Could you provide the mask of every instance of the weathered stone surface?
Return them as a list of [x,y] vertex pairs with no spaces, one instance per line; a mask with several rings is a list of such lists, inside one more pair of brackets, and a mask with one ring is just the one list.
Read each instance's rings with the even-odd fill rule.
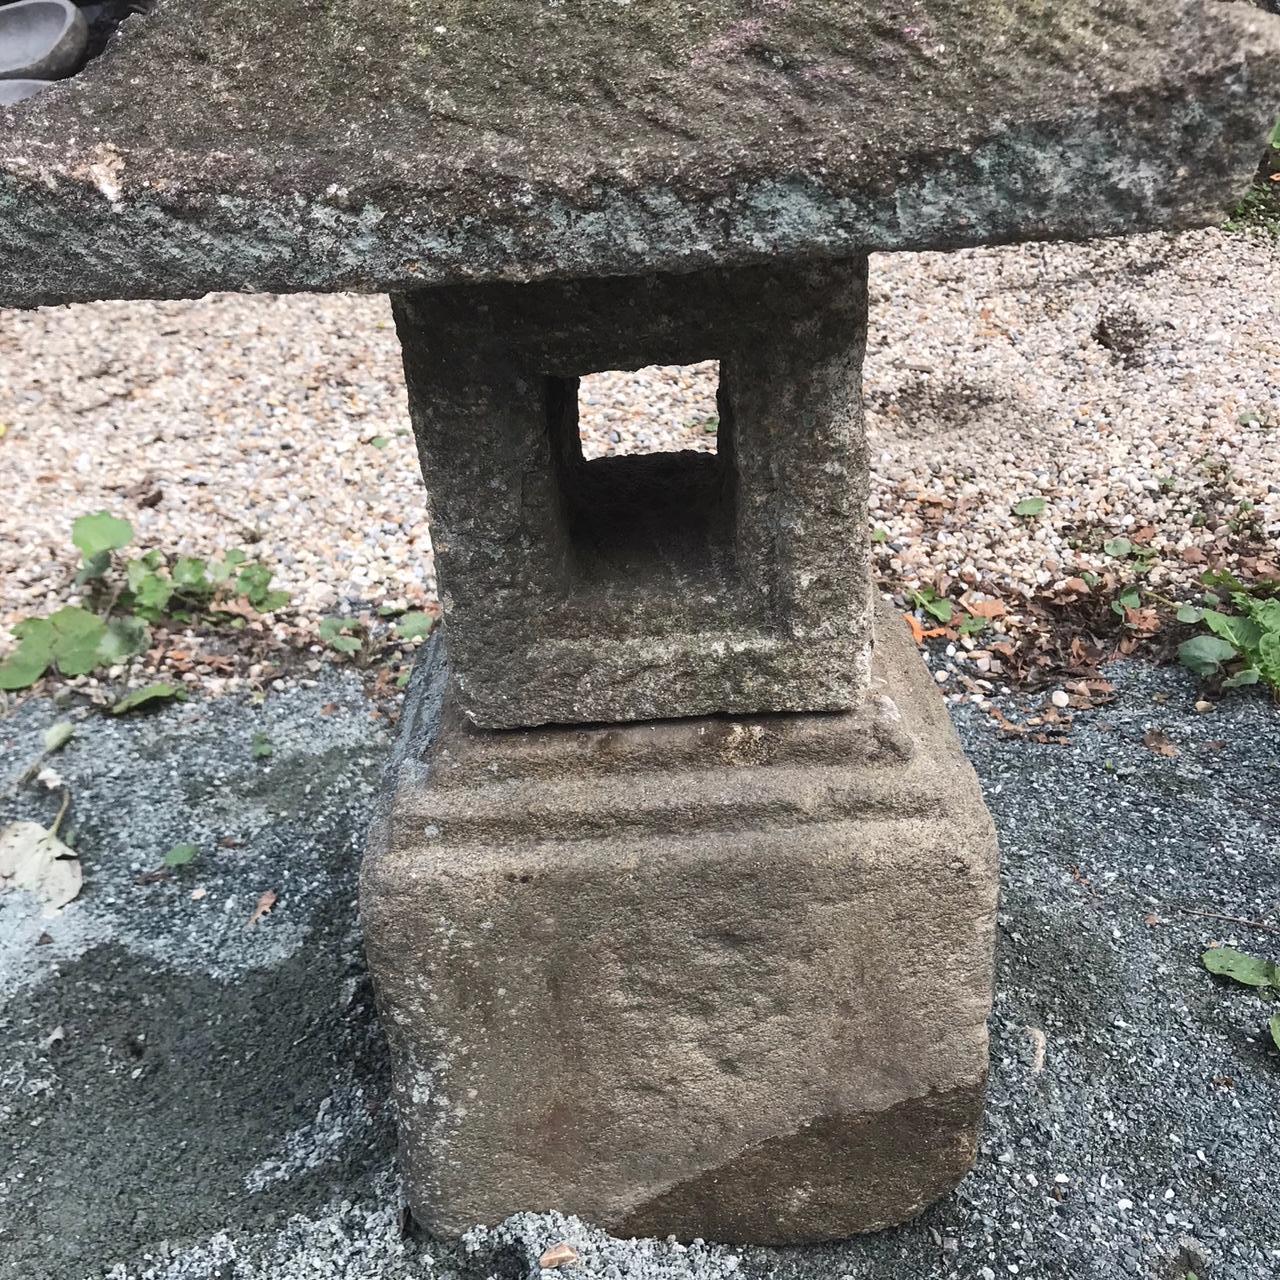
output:
[[[559,284],[472,286],[425,291],[395,300],[413,418],[429,488],[430,518],[459,705],[478,724],[490,727],[638,719],[715,713],[848,708],[867,687],[870,651],[866,448],[862,428],[860,376],[866,321],[866,259],[834,264]],[[718,450],[583,460],[577,421],[578,375],[595,370],[720,359]]]
[[1247,185],[1280,100],[1280,22],[1256,8],[1220,0],[928,0],[652,0],[627,6],[612,0],[487,0],[483,5],[441,0],[171,0],[125,27],[110,49],[74,80],[0,118],[0,306],[108,297],[195,296],[210,290],[403,290],[436,283],[669,272],[788,256],[843,257],[868,249],[950,247],[1023,238],[1079,237],[1215,221]]
[[372,836],[362,873],[361,910],[381,1014],[391,1041],[403,1160],[415,1215],[433,1231],[449,1234],[529,1208],[572,1211],[613,1231],[737,1241],[804,1241],[838,1237],[907,1219],[952,1186],[971,1165],[985,1079],[997,860],[991,824],[937,694],[896,619],[881,623],[874,693],[851,714],[701,719],[616,727],[490,733],[472,728],[449,702],[441,648],[417,672],[386,809]]

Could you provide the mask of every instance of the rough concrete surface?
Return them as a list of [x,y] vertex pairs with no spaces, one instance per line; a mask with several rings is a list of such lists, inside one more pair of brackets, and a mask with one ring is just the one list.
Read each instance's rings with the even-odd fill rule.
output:
[[[81,899],[52,922],[16,894],[0,900],[0,975],[0,1277],[11,1280],[403,1280],[412,1277],[524,1280],[544,1247],[567,1238],[584,1252],[577,1274],[611,1280],[801,1280],[1035,1277],[1057,1280],[1169,1279],[1187,1236],[1202,1280],[1263,1280],[1280,1270],[1275,1204],[1280,1201],[1280,1056],[1264,1043],[1265,1006],[1249,991],[1224,986],[1201,970],[1198,953],[1214,939],[1277,956],[1276,936],[1182,913],[1180,905],[1275,922],[1280,886],[1280,712],[1255,691],[1236,693],[1202,716],[1186,673],[1126,663],[1115,670],[1120,700],[1079,719],[1065,747],[1000,738],[989,718],[960,707],[957,722],[1001,832],[1003,879],[992,1074],[977,1167],[955,1193],[908,1226],[819,1249],[766,1250],[619,1242],[557,1217],[520,1216],[457,1247],[400,1238],[387,1068],[354,928],[356,861],[388,742],[351,677],[335,675],[255,707],[240,698],[176,706],[144,720],[85,719],[55,765],[72,787],[86,882]],[[56,795],[10,785],[59,711],[34,699],[4,720],[0,818],[53,817]],[[136,887],[133,870],[155,867],[173,842],[196,838],[202,855],[176,882]],[[280,890],[279,907],[253,931],[242,926],[266,887]],[[278,744],[269,766],[249,759],[251,732],[266,727]],[[1140,738],[1160,726],[1180,749],[1173,759],[1153,755]],[[223,834],[244,839],[241,848],[217,848]]]
[[842,1238],[905,1220],[951,1189],[972,1165],[987,1069],[997,878],[995,834],[944,707],[901,619],[878,617],[871,696],[852,713],[711,718],[493,733],[471,727],[449,695],[446,646],[436,642],[419,662],[382,814],[361,874],[361,919],[389,1045],[409,1202],[419,1224],[449,1235],[535,1208],[572,1212],[618,1234],[777,1244]]
[[1213,223],[1249,183],[1280,99],[1280,22],[1255,7],[1218,0],[1060,0],[651,0],[647,3],[418,0],[171,0],[127,25],[83,74],[0,116],[0,306],[119,297],[192,297],[216,289],[384,291],[455,281],[638,274],[788,256],[837,257],[867,249],[952,247],[1018,239],[1090,236]]
[[[868,687],[871,637],[867,503],[869,460],[861,413],[861,365],[866,336],[867,257],[817,266],[773,266],[637,279],[430,289],[392,300],[404,351],[410,413],[422,458],[457,700],[474,723],[491,728],[732,713],[847,709]],[[717,450],[584,460],[579,427],[579,377],[595,371],[687,362],[719,358]]]

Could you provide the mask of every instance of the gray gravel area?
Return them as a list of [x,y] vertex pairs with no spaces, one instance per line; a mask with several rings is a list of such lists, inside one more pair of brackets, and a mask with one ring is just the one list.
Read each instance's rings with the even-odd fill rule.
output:
[[[1280,243],[1262,236],[1209,231],[1078,245],[1027,245],[950,254],[877,255],[873,260],[871,335],[866,371],[878,571],[893,586],[935,582],[940,574],[1016,602],[1085,569],[1106,568],[1105,539],[1142,530],[1155,556],[1150,586],[1178,595],[1208,560],[1226,563],[1280,543]],[[323,614],[367,610],[384,601],[428,602],[435,590],[422,484],[409,431],[398,347],[384,298],[215,296],[189,303],[107,303],[5,315],[0,336],[0,444],[6,499],[0,506],[0,625],[72,598],[72,518],[105,507],[134,521],[141,544],[202,556],[245,543],[275,565],[305,627]],[[588,453],[712,446],[715,364],[597,375],[582,385],[582,428]],[[1040,516],[1017,518],[1013,504],[1037,495],[1047,501]]]
[[[1190,913],[1199,910],[1280,925],[1280,711],[1254,690],[1231,695],[1203,714],[1186,673],[1129,662],[1111,669],[1118,700],[1077,717],[1063,746],[1004,737],[976,707],[952,708],[1000,829],[1004,866],[990,1100],[977,1169],[955,1193],[909,1226],[819,1250],[770,1250],[610,1240],[572,1220],[524,1214],[455,1246],[402,1236],[383,1048],[372,1010],[354,914],[355,863],[389,736],[351,674],[334,672],[256,704],[245,696],[203,699],[131,720],[77,712],[77,734],[53,763],[76,798],[71,815],[86,876],[82,897],[51,920],[24,894],[0,899],[0,1277],[27,1280],[471,1280],[536,1276],[540,1251],[566,1239],[583,1257],[566,1275],[636,1280],[1026,1278],[1259,1280],[1280,1273],[1280,1056],[1263,1038],[1267,1007],[1249,990],[1224,986],[1201,969],[1199,952],[1216,940],[1280,957],[1280,935]],[[33,698],[0,722],[0,820],[53,817],[56,793],[14,782],[60,709]],[[137,884],[174,843],[191,840],[201,854],[169,881]],[[264,889],[279,892],[277,908],[252,928],[247,921]],[[1167,734],[1178,754],[1158,756],[1141,742],[1152,727]],[[250,758],[252,733],[266,730],[277,746],[269,761]],[[1010,716],[1034,705],[999,699]]]

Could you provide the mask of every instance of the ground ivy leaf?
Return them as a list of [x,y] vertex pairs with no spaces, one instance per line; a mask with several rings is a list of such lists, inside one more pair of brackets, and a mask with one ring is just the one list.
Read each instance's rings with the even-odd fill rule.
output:
[[168,683],[155,683],[133,691],[117,701],[111,709],[113,715],[119,715],[149,704],[172,699],[185,700],[187,696],[182,687]]
[[1269,1028],[1273,1041],[1278,1049],[1280,1046],[1280,1012],[1270,1018]]
[[76,585],[103,577],[110,566],[111,560],[111,553],[107,550],[90,557],[85,557],[75,577]]
[[70,676],[86,674],[98,664],[98,648],[107,630],[102,620],[89,611],[77,606],[64,606],[48,619],[53,629],[52,656],[61,673]]
[[198,850],[195,845],[186,843],[176,845],[165,855],[164,862],[165,867],[175,868],[189,864],[198,856]]
[[1228,677],[1221,682],[1224,690],[1249,686],[1257,684],[1261,678],[1261,674],[1257,668],[1250,666]]
[[282,590],[267,590],[261,596],[252,602],[257,610],[262,613],[272,613],[288,605],[291,599],[290,593]]
[[72,541],[87,561],[104,553],[122,548],[132,540],[133,528],[128,521],[114,517],[104,510],[94,514],[81,516],[74,521],[72,527]]
[[1218,947],[1204,951],[1202,961],[1206,969],[1213,974],[1227,977],[1243,985],[1261,988],[1275,986],[1280,990],[1280,971],[1272,961],[1243,953],[1229,947]]
[[1179,645],[1178,654],[1180,663],[1202,677],[1210,676],[1220,670],[1222,664],[1238,656],[1238,650],[1227,641],[1212,635],[1203,635],[1193,637]]
[[1042,497],[1031,497],[1018,501],[1012,509],[1014,515],[1022,517],[1030,517],[1040,515],[1046,508],[1046,499]]
[[29,635],[23,639],[17,651],[0,664],[0,690],[15,690],[27,688],[36,682],[44,673],[48,667],[52,657],[49,640],[41,635]]
[[178,587],[198,591],[207,590],[210,586],[207,576],[207,565],[203,559],[192,557],[181,557],[175,563],[172,570],[172,580]]
[[253,734],[251,749],[252,756],[256,759],[268,758],[274,754],[274,748],[268,736],[265,732],[258,731]]
[[1280,632],[1266,632],[1260,639],[1258,649],[1258,667],[1262,675],[1276,688],[1280,691]]
[[121,618],[108,621],[97,651],[100,665],[111,666],[145,651],[149,642],[149,632],[144,622],[135,618]]
[[401,639],[410,640],[424,638],[430,635],[435,626],[435,619],[426,613],[419,611],[411,611],[402,615],[395,625],[395,632]]

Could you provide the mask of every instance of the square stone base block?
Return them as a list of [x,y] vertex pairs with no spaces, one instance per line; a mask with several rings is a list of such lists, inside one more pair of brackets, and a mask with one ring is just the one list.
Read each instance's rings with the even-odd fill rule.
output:
[[954,1185],[973,1162],[986,1073],[998,865],[994,831],[939,696],[897,619],[879,620],[872,696],[855,712],[679,720],[613,727],[478,731],[451,705],[443,648],[430,652],[417,672],[392,781],[363,866],[361,900],[366,942],[392,1052],[403,1162],[414,1215],[430,1231],[448,1235],[525,1210],[563,1210],[619,1234],[780,1243],[837,1238],[907,1220]]

